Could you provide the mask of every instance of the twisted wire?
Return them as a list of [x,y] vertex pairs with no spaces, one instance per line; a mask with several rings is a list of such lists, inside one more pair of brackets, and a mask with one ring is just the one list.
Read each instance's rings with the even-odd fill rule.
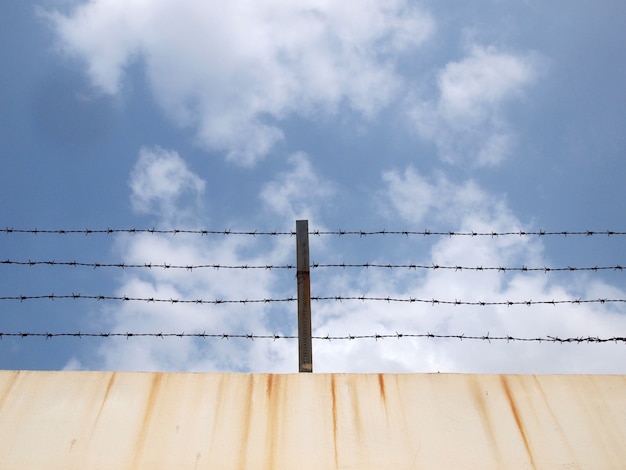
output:
[[[331,231],[317,230],[310,231],[309,235],[320,236],[326,235],[343,236],[357,236],[361,237],[370,236],[400,235],[407,236],[411,235],[426,236],[498,237],[503,236],[594,236],[600,235],[613,236],[626,235],[626,231],[606,230],[602,231],[592,230],[570,231],[527,231],[521,230],[500,232],[494,231],[437,231],[425,230],[421,231],[399,230],[380,230],[376,231],[356,230],[340,230]],[[268,236],[296,236],[296,231],[268,231],[256,230],[240,231],[227,229],[223,230],[191,229],[167,229],[143,228],[115,229],[23,229],[6,227],[0,231],[6,234],[56,234],[60,235],[81,234],[87,235],[96,234],[113,234],[122,233],[139,234],[143,233],[156,234],[168,234],[172,235],[181,234],[214,235]]]
[[[387,334],[341,335],[311,336],[313,340],[332,341],[347,341],[372,339],[376,340],[391,339],[421,338],[430,339],[449,339],[487,341],[525,342],[552,343],[626,343],[626,336],[600,337],[594,336],[562,337],[549,335],[533,337],[517,337],[509,335],[493,335],[489,333],[483,335],[448,334],[420,333],[396,333]],[[32,338],[38,337],[47,339],[63,337],[86,338],[122,338],[127,339],[147,337],[158,338],[189,338],[212,339],[244,339],[253,340],[257,339],[276,340],[293,340],[299,338],[293,335],[271,334],[255,334],[251,333],[239,334],[213,333],[178,333],[102,332],[97,333],[89,332],[63,332],[59,333],[41,332],[0,332],[0,341],[5,337]]]
[[[494,301],[475,301],[428,299],[409,297],[400,298],[388,296],[384,297],[366,296],[311,296],[311,301],[334,301],[338,302],[349,301],[400,303],[413,303],[437,305],[472,306],[510,306],[521,305],[530,306],[534,305],[583,304],[597,303],[601,304],[616,303],[626,303],[626,299],[610,299],[606,298],[590,299],[538,300],[520,300],[512,301],[508,300]],[[294,297],[280,298],[246,299],[227,300],[223,299],[188,299],[122,296],[98,295],[88,295],[73,293],[65,295],[48,294],[40,295],[34,295],[0,296],[0,301],[22,301],[46,299],[50,300],[81,299],[103,301],[143,302],[152,303],[187,304],[210,304],[215,305],[232,304],[277,303],[294,302],[298,299]]]
[[[561,267],[529,267],[525,266],[513,267],[496,266],[488,267],[479,266],[443,265],[434,264],[428,265],[415,264],[365,263],[342,263],[313,263],[308,267],[312,269],[329,268],[371,268],[423,270],[485,271],[509,272],[513,271],[526,272],[534,272],[539,271],[543,272],[606,271],[623,271],[624,267],[619,264],[608,266],[597,266],[577,267],[573,266]],[[141,268],[150,269],[155,268],[185,270],[192,271],[196,269],[213,269],[218,270],[222,269],[241,270],[296,270],[296,265],[289,264],[277,265],[268,264],[260,265],[194,264],[154,263],[127,263],[121,262],[113,263],[43,260],[45,261],[19,261],[6,259],[0,261],[1,265],[38,266],[44,265],[51,266],[64,266],[98,268],[115,268],[128,269]]]

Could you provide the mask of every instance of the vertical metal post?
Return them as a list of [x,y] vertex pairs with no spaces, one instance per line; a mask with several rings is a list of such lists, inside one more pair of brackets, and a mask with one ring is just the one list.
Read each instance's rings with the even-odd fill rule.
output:
[[313,367],[311,329],[311,306],[310,283],[309,254],[308,225],[308,220],[296,220],[297,267],[298,303],[298,334],[299,356],[299,372],[313,372]]

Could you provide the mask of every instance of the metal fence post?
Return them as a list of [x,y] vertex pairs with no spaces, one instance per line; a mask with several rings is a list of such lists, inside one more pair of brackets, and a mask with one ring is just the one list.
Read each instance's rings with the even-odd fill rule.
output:
[[313,372],[311,320],[311,306],[309,256],[308,220],[296,220],[297,265],[298,305],[298,335],[299,357],[299,372]]

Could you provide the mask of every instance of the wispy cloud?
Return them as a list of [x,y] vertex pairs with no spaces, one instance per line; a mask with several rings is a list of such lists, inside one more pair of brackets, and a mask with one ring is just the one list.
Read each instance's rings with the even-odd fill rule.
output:
[[310,162],[304,153],[298,153],[291,156],[288,161],[290,167],[264,186],[261,192],[261,198],[268,209],[279,215],[284,222],[292,225],[294,220],[301,219],[321,220],[321,209],[334,192],[332,184],[318,176],[315,172]]
[[151,149],[145,148],[141,149],[139,158],[130,175],[131,200],[134,211],[146,214],[159,215],[170,223],[176,223],[184,220],[184,215],[187,211],[182,210],[180,199],[185,196],[192,196],[198,201],[205,189],[205,182],[187,168],[186,164],[176,152],[165,150],[157,147]]
[[228,158],[243,165],[251,165],[268,153],[275,143],[283,137],[280,121],[290,115],[316,115],[335,112],[340,106],[346,106],[366,116],[372,116],[395,95],[403,81],[395,70],[395,62],[400,54],[413,50],[427,39],[435,28],[430,16],[403,0],[361,2],[357,4],[310,1],[293,3],[276,0],[239,0],[226,3],[197,2],[192,0],[146,2],[96,0],[76,7],[67,15],[56,12],[48,13],[63,50],[85,62],[93,84],[107,93],[117,94],[123,86],[128,67],[134,63],[142,63],[155,98],[167,114],[181,125],[195,128],[199,142],[208,149],[226,152]]
[[476,166],[490,166],[498,164],[509,155],[515,136],[503,112],[504,105],[520,96],[536,78],[540,69],[538,56],[534,54],[521,55],[500,51],[496,48],[471,45],[466,57],[459,61],[449,63],[438,72],[436,83],[437,94],[435,99],[419,99],[409,113],[420,135],[436,144],[441,159],[450,163],[463,164],[469,163]]

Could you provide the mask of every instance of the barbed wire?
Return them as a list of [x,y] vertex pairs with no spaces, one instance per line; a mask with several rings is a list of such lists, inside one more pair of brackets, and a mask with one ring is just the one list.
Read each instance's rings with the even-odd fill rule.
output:
[[86,235],[99,234],[117,234],[121,233],[136,234],[167,234],[171,235],[182,234],[209,235],[231,235],[254,236],[296,236],[296,231],[264,231],[260,230],[248,231],[240,231],[227,229],[223,230],[191,229],[164,229],[146,228],[114,229],[109,228],[104,229],[25,229],[4,228],[0,229],[0,233],[13,234],[54,234],[61,235],[82,234]]
[[50,260],[46,261],[16,261],[8,259],[6,260],[1,260],[0,264],[9,265],[18,265],[35,266],[40,265],[61,266],[89,267],[94,269],[101,268],[119,268],[123,269],[130,268],[143,268],[150,269],[154,268],[173,269],[181,269],[190,271],[198,269],[213,269],[217,270],[224,269],[251,270],[274,270],[287,269],[291,270],[296,269],[296,265],[287,264],[283,265],[250,265],[246,264],[242,265],[210,264],[185,264],[185,265],[170,263],[125,263],[121,262],[115,263],[110,263],[66,261],[59,262]]
[[[569,304],[575,305],[597,303],[601,304],[616,303],[626,303],[626,299],[615,299],[601,298],[595,299],[533,300],[512,301],[508,300],[498,301],[476,301],[425,299],[410,297],[401,298],[388,296],[384,297],[360,296],[310,296],[311,301],[334,301],[338,302],[349,301],[364,301],[395,303],[413,303],[437,305],[470,306],[510,306],[523,305],[527,306]],[[49,294],[37,295],[0,296],[0,301],[17,301],[40,300],[44,299],[51,300],[64,300],[68,299],[75,300],[81,299],[103,301],[142,302],[151,303],[189,304],[209,304],[213,305],[234,304],[284,303],[297,301],[297,297],[254,299],[242,299],[234,300],[214,299],[210,300],[204,299],[188,299],[122,296],[98,295],[86,295],[73,293],[64,295]]]
[[[312,269],[325,268],[371,268],[427,270],[482,271],[491,271],[506,272],[510,271],[531,272],[539,271],[543,272],[582,271],[623,271],[624,267],[620,265],[579,267],[570,266],[564,267],[529,267],[525,266],[515,267],[489,267],[477,266],[473,267],[456,265],[452,266],[433,264],[429,265],[411,264],[351,263],[340,262],[342,263],[314,263],[308,266]],[[198,269],[213,269],[218,270],[222,269],[243,270],[293,270],[298,267],[292,264],[276,265],[267,264],[263,265],[248,265],[200,264],[146,263],[137,264],[120,262],[116,263],[61,261],[48,260],[42,261],[19,261],[7,259],[0,260],[0,264],[7,265],[36,266],[44,265],[55,266],[89,267],[94,269],[101,268],[141,268],[150,269],[154,268],[171,269],[181,269],[191,271]]]
[[[494,336],[489,333],[484,335],[446,334],[420,333],[396,333],[386,334],[345,335],[333,336],[329,335],[323,336],[312,336],[313,340],[334,341],[347,341],[372,339],[376,340],[391,339],[423,338],[430,339],[447,339],[491,341],[554,343],[626,343],[626,337],[619,336],[607,337],[586,336],[574,337],[545,336],[529,337],[517,337],[509,335]],[[63,337],[88,338],[122,338],[126,339],[147,337],[160,338],[189,338],[212,339],[244,339],[292,340],[299,338],[293,335],[271,334],[256,334],[250,333],[242,334],[210,333],[152,333],[120,332],[116,333],[108,332],[93,333],[75,332],[68,333],[32,332],[0,332],[0,341],[5,337],[16,337],[20,338],[39,337],[47,339]]]
[[[504,232],[490,231],[436,231],[426,230],[420,231],[398,230],[380,230],[376,231],[354,230],[340,230],[331,231],[317,230],[310,231],[308,235],[319,236],[327,235],[346,236],[374,236],[397,235],[407,236],[411,235],[428,236],[455,236],[472,237],[481,236],[485,237],[518,236],[593,236],[599,235],[614,236],[626,235],[626,231],[605,230],[601,231],[593,230],[571,231],[528,231],[520,230]],[[240,231],[227,229],[223,230],[191,229],[157,229],[153,228],[107,229],[18,229],[8,227],[0,230],[6,234],[56,234],[60,235],[81,234],[87,235],[96,234],[114,234],[121,233],[140,234],[144,233],[155,234],[167,234],[228,235],[255,236],[296,236],[296,231],[280,231],[246,230]]]
[[410,297],[406,298],[382,297],[354,296],[338,296],[316,297],[311,296],[311,300],[320,301],[366,301],[396,303],[415,303],[436,305],[473,306],[510,306],[521,305],[530,306],[534,305],[581,304],[597,303],[601,304],[612,303],[626,303],[626,299],[582,299],[560,300],[543,300],[535,301],[531,300],[517,301],[512,301],[508,300],[502,301],[473,301],[451,300],[423,299]]
[[28,296],[24,295],[14,296],[4,296],[0,297],[0,301],[22,301],[46,299],[51,300],[65,300],[69,299],[76,300],[81,299],[103,301],[139,302],[154,303],[187,304],[209,304],[211,305],[236,304],[273,303],[294,302],[298,299],[293,297],[278,299],[273,298],[261,299],[251,299],[229,300],[215,299],[211,300],[201,299],[187,299],[167,298],[141,297],[98,295],[86,295],[73,293],[68,295],[57,295],[53,294]]

